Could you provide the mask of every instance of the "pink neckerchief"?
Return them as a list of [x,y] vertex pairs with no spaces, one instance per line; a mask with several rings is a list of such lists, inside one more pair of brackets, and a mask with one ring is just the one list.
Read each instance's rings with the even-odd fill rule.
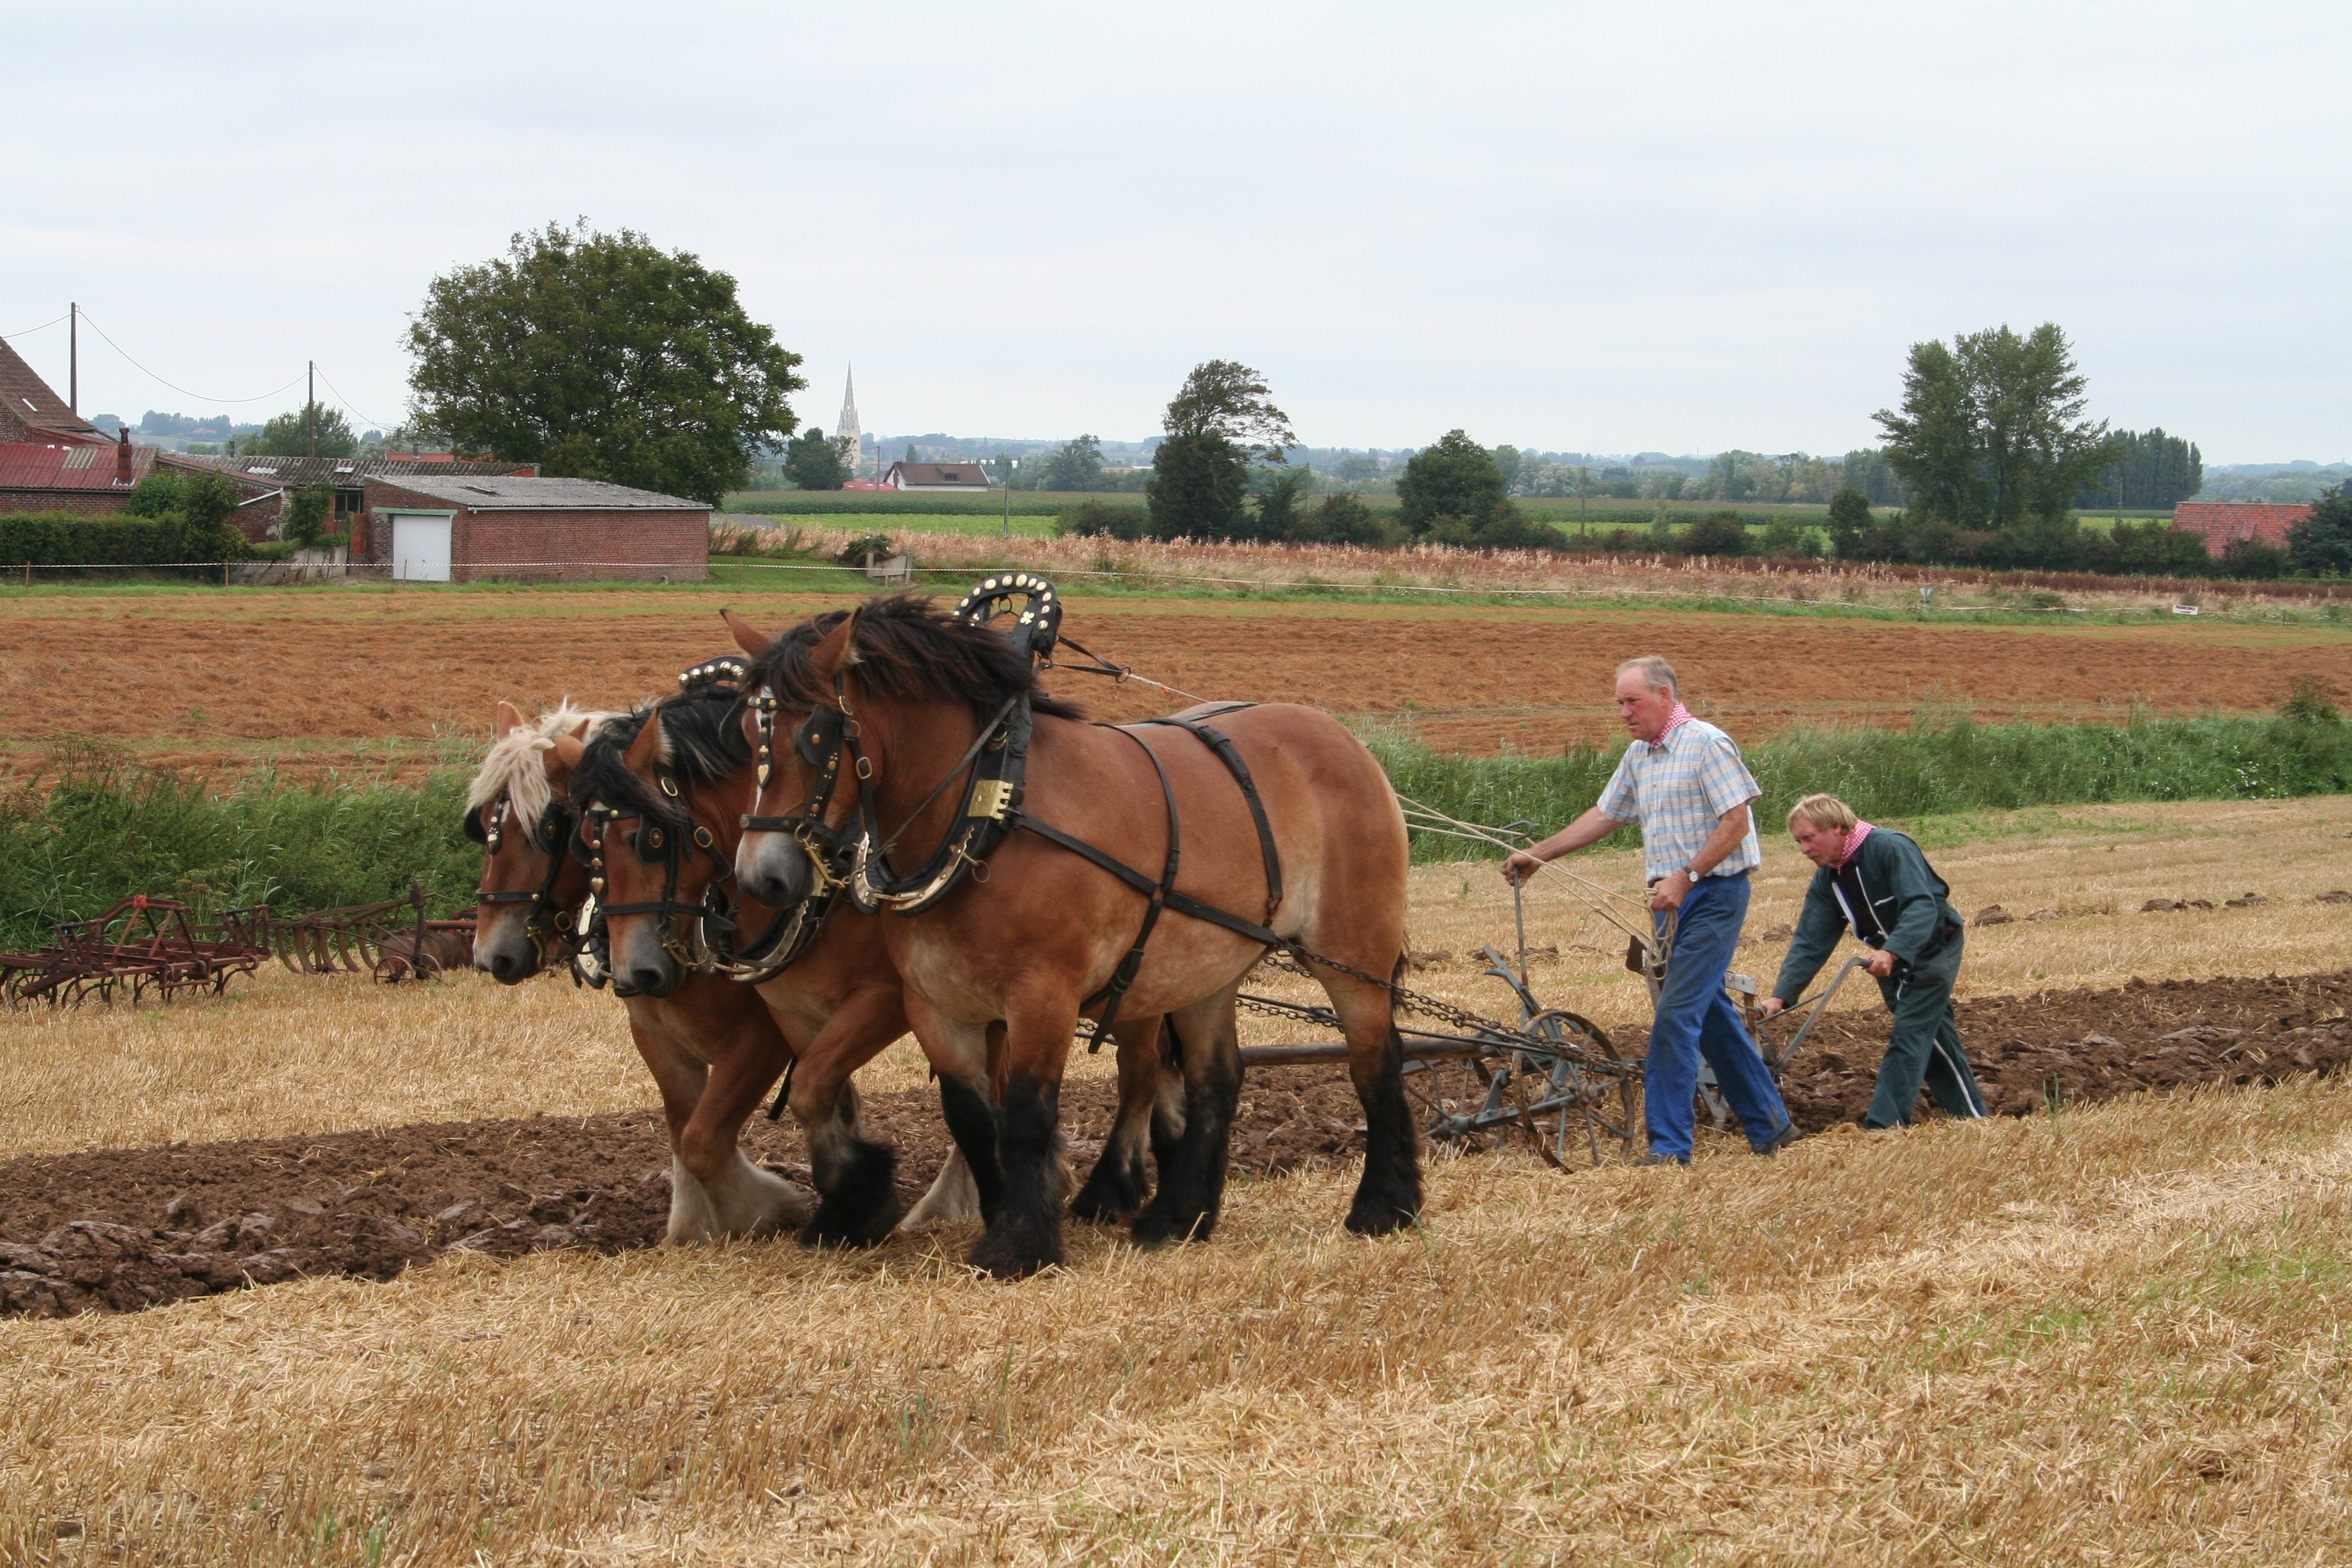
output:
[[1846,835],[1842,851],[1832,869],[1842,869],[1848,864],[1863,844],[1874,830],[1874,825],[1857,818],[1855,825]]
[[1656,740],[1649,743],[1654,747],[1663,746],[1667,739],[1677,727],[1694,721],[1694,715],[1677,700]]

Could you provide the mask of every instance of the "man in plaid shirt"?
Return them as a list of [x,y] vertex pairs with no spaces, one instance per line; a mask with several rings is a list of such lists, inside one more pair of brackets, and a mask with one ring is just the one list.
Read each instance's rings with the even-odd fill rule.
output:
[[1644,1164],[1690,1163],[1698,1064],[1703,1056],[1757,1152],[1769,1156],[1796,1136],[1792,1123],[1765,1064],[1726,992],[1725,978],[1749,900],[1749,874],[1761,861],[1750,804],[1761,795],[1727,733],[1691,716],[1678,700],[1675,673],[1664,658],[1647,655],[1618,668],[1616,700],[1632,741],[1596,806],[1559,832],[1506,860],[1502,874],[1515,883],[1547,861],[1600,841],[1625,823],[1640,824],[1654,918],[1669,959],[1651,1035],[1644,1081],[1649,1148]]

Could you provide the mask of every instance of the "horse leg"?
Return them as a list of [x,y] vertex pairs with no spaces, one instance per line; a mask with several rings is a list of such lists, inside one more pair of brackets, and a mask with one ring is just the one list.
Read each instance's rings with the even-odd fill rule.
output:
[[997,1103],[992,1070],[992,1042],[1001,1037],[1002,1025],[972,1026],[942,1018],[923,1007],[910,993],[909,1008],[917,1036],[939,1079],[942,1113],[956,1146],[929,1189],[899,1225],[909,1231],[938,1224],[994,1215],[1003,1187]]
[[804,1133],[820,1204],[799,1237],[803,1246],[867,1246],[885,1238],[898,1223],[901,1212],[896,1188],[897,1150],[867,1136],[859,1114],[859,1102],[851,1075],[902,1033],[905,1016],[896,984],[855,994],[835,1010],[794,1069],[789,1103]]
[[673,1152],[672,1204],[664,1239],[674,1245],[709,1238],[710,1207],[700,1184],[678,1155],[684,1133],[709,1078],[708,1066],[639,1023],[635,1007],[631,1007],[630,1025],[634,1043],[656,1081],[662,1099],[667,1138]]
[[1139,1244],[1150,1246],[1209,1237],[1218,1215],[1229,1163],[1231,1129],[1237,1108],[1242,1077],[1234,1008],[1230,989],[1172,1015],[1170,1026],[1181,1044],[1186,1110],[1181,1132],[1161,1157],[1160,1190],[1152,1204],[1136,1219],[1132,1232]]
[[777,1174],[753,1164],[740,1148],[740,1130],[789,1060],[789,1047],[763,1006],[746,1016],[730,1034],[677,1147],[677,1160],[699,1188],[705,1210],[701,1224],[708,1238],[766,1237],[806,1223],[813,1206],[806,1194]]
[[[1083,1220],[1110,1224],[1140,1207],[1148,1194],[1147,1147],[1159,1153],[1160,1103],[1163,1097],[1164,1063],[1168,1058],[1161,1017],[1120,1022],[1112,1031],[1118,1048],[1119,1100],[1117,1120],[1088,1179],[1071,1204],[1071,1214]],[[1170,1079],[1181,1092],[1181,1079]]]
[[967,1258],[975,1268],[996,1278],[1024,1278],[1064,1261],[1063,1213],[1067,1184],[1058,1134],[1058,1090],[1077,1016],[1073,995],[1039,986],[1030,996],[1014,1000],[1006,1025],[1005,1076],[995,1118],[997,1152],[1002,1171],[1000,1195],[989,1215],[988,1228]]
[[[1339,1017],[1349,1048],[1349,1074],[1366,1116],[1367,1138],[1364,1170],[1345,1223],[1349,1231],[1363,1235],[1385,1234],[1418,1222],[1423,1198],[1417,1137],[1402,1086],[1402,1041],[1395,1027],[1393,997],[1387,990],[1336,973],[1318,975]],[[1373,973],[1381,972],[1370,962],[1357,965]],[[1392,950],[1387,962],[1392,970],[1397,962]]]

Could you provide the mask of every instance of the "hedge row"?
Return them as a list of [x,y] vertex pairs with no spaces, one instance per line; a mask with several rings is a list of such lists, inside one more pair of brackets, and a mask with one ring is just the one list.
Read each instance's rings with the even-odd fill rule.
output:
[[90,516],[68,513],[0,513],[0,566],[92,564],[130,565],[173,563],[187,560],[183,549],[185,524],[177,517],[137,517],[122,514]]

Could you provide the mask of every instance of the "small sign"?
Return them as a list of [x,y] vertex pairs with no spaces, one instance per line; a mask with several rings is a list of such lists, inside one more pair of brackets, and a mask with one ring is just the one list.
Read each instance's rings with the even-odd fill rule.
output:
[[2200,605],[2186,604],[2176,604],[2172,608],[2172,613],[2178,616],[2194,616],[2200,614]]

